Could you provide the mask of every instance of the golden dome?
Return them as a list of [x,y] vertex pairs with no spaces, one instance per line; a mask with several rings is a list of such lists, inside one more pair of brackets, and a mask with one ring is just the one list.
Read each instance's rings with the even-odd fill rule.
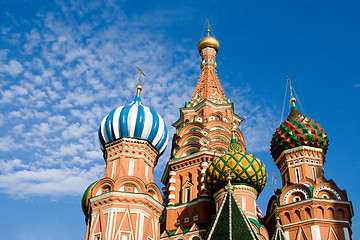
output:
[[198,48],[199,54],[203,48],[210,47],[214,48],[216,51],[217,53],[219,49],[219,42],[213,37],[212,37],[209,35],[210,31],[208,28],[207,32],[207,36],[201,39],[198,44]]

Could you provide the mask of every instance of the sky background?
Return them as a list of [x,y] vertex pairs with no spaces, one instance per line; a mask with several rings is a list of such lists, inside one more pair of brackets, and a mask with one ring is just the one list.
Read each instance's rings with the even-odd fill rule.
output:
[[[269,147],[272,134],[289,112],[288,91],[282,116],[287,75],[291,79],[301,105],[302,113],[320,123],[327,132],[330,142],[325,165],[325,178],[334,180],[340,189],[345,189],[354,208],[353,227],[353,239],[360,237],[360,216],[359,165],[358,148],[360,105],[360,4],[356,1],[304,0],[250,1],[91,1],[42,1],[0,0],[0,208],[2,215],[0,229],[2,239],[53,240],[84,239],[86,226],[80,203],[83,192],[89,184],[103,176],[105,165],[97,138],[98,127],[103,117],[116,107],[130,103],[134,97],[138,76],[136,67],[141,67],[146,75],[142,97],[142,102],[162,115],[172,136],[174,129],[171,125],[179,118],[179,109],[190,99],[200,74],[200,57],[197,51],[197,43],[205,34],[205,19],[209,18],[213,33],[220,43],[220,49],[217,57],[218,75],[226,96],[235,104],[235,112],[245,119],[241,126],[248,150],[265,164],[269,175],[267,186],[257,201],[265,214],[267,202],[273,191],[272,172],[280,175],[270,155]],[[154,171],[156,183],[161,187],[160,179],[170,154],[169,146]]]

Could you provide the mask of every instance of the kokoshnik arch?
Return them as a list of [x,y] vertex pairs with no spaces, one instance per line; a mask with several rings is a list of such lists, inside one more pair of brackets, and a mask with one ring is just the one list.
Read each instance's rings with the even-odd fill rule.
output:
[[353,215],[352,205],[344,190],[340,190],[334,182],[325,178],[323,165],[328,147],[328,138],[323,128],[316,122],[302,114],[295,106],[296,98],[291,98],[292,109],[287,119],[276,130],[271,141],[271,154],[281,174],[283,187],[275,190],[274,194],[269,200],[265,218],[257,205],[257,199],[266,184],[267,176],[264,163],[246,151],[245,141],[240,129],[242,118],[235,113],[233,104],[225,96],[216,73],[216,56],[219,50],[219,43],[207,30],[207,36],[198,42],[198,50],[202,59],[201,64],[201,73],[192,97],[180,111],[180,117],[173,125],[176,129],[171,146],[171,155],[163,174],[161,181],[165,186],[162,193],[153,181],[153,170],[157,163],[158,158],[165,150],[168,140],[167,128],[161,116],[151,109],[143,105],[141,98],[141,83],[136,88],[136,95],[134,101],[128,105],[119,107],[110,112],[101,122],[99,130],[99,142],[104,155],[106,166],[103,178],[91,184],[86,190],[82,199],[82,206],[87,226],[85,240],[158,240],[249,239],[328,240],[351,239],[351,219]]

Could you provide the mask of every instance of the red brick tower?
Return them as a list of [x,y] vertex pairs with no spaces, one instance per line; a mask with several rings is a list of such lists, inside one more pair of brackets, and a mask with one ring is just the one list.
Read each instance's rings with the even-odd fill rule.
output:
[[201,67],[201,74],[190,102],[186,103],[184,108],[180,108],[180,118],[173,125],[176,129],[172,144],[171,157],[162,176],[162,181],[165,186],[163,190],[165,211],[162,221],[162,238],[174,239],[180,236],[190,239],[204,239],[208,227],[216,213],[214,202],[205,188],[203,176],[209,164],[215,156],[220,156],[228,149],[231,139],[232,122],[236,129],[235,133],[238,144],[242,150],[246,150],[243,135],[239,129],[239,125],[243,119],[235,114],[233,104],[225,97],[216,73],[217,66],[215,58],[219,48],[219,44],[217,40],[209,35],[208,29],[208,35],[199,42],[198,49],[202,58]]
[[103,150],[106,166],[104,177],[100,180],[90,185],[83,195],[82,204],[87,223],[86,240],[144,240],[160,238],[160,227],[159,222],[163,210],[161,193],[158,187],[153,183],[153,169],[157,163],[158,156],[164,151],[167,141],[167,131],[163,119],[152,110],[143,105],[140,98],[140,92],[142,87],[138,84],[136,97],[131,104],[114,110],[107,115],[102,122],[99,129],[99,137],[100,145]]
[[275,209],[277,207],[286,239],[311,239],[315,240],[326,239],[334,240],[337,239],[351,240],[351,219],[353,215],[352,204],[347,198],[345,191],[340,190],[332,180],[327,180],[324,176],[323,166],[325,162],[325,157],[328,147],[328,141],[327,136],[323,128],[316,122],[300,113],[295,106],[295,98],[291,97],[290,101],[292,105],[292,109],[289,116],[281,126],[275,132],[271,142],[271,152],[276,164],[280,171],[282,179],[283,188],[275,191],[275,195],[270,199],[267,212],[267,224],[269,232],[273,232],[275,224]]

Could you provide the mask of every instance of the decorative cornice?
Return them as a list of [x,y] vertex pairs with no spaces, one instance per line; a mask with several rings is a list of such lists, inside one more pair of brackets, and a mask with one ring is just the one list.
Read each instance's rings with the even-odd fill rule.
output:
[[183,116],[186,112],[186,114],[192,114],[190,113],[195,112],[197,113],[193,115],[199,114],[198,113],[201,109],[206,107],[209,106],[211,110],[215,111],[213,112],[226,108],[230,108],[233,116],[234,118],[234,120],[239,121],[240,124],[244,119],[241,117],[235,114],[233,110],[234,108],[234,103],[218,104],[212,102],[207,99],[204,99],[198,104],[194,107],[188,107],[180,108],[180,116],[181,116],[172,126],[177,128],[183,121]]
[[164,206],[156,200],[147,194],[141,193],[120,192],[118,192],[120,191],[113,191],[97,196],[96,196],[90,199],[90,204],[94,202],[102,200],[107,198],[114,197],[118,197],[133,198],[137,199],[136,198],[144,199],[148,201],[156,207],[161,211],[164,209]]
[[306,146],[300,146],[298,147],[293,148],[285,150],[284,150],[276,160],[275,163],[277,164],[285,154],[292,153],[297,151],[306,150],[318,152],[321,152],[323,155],[323,149],[314,147]]

